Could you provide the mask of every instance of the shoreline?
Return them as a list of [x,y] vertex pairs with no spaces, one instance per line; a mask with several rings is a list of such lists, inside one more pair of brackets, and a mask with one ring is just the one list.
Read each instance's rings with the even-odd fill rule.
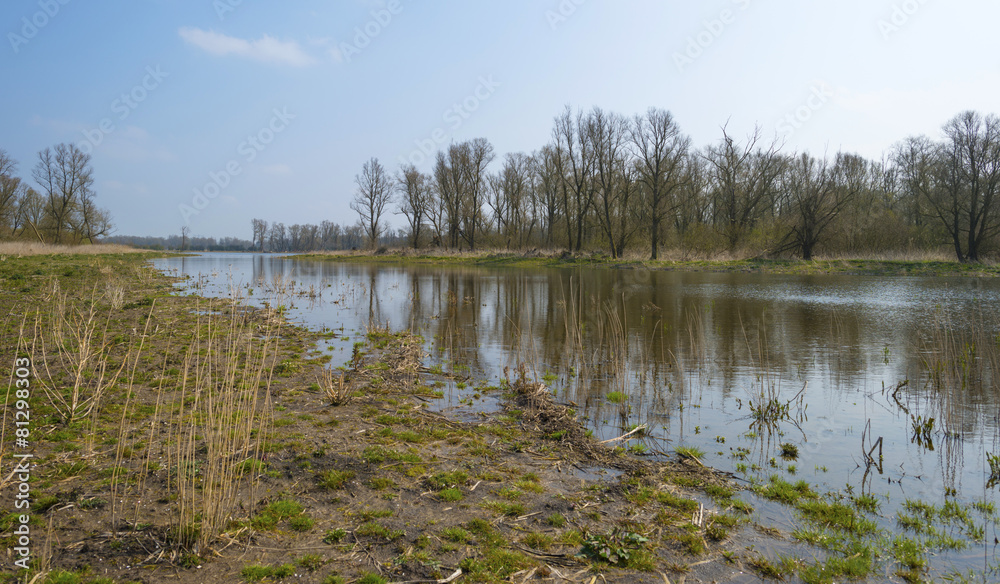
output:
[[659,260],[613,259],[600,254],[560,255],[502,253],[498,254],[460,254],[437,255],[391,251],[383,254],[358,252],[305,253],[290,256],[300,261],[331,261],[409,265],[468,265],[489,267],[544,268],[644,269],[654,271],[664,271],[809,275],[911,276],[924,277],[931,276],[989,278],[1000,277],[1000,264],[968,263],[935,260],[843,259],[799,260],[779,259],[701,260]]

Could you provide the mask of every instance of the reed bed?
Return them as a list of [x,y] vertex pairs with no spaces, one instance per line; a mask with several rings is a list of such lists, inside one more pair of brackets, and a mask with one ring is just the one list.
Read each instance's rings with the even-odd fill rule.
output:
[[[223,300],[197,300],[192,309],[191,335],[176,339],[174,331],[160,326],[156,300],[139,301],[145,312],[140,330],[133,329],[133,335],[111,334],[111,323],[124,304],[122,286],[111,277],[95,286],[89,296],[75,299],[54,283],[48,288],[49,306],[32,316],[30,354],[40,356],[33,361],[35,380],[65,429],[87,428],[89,457],[107,454],[94,452],[94,436],[108,433],[109,416],[115,419],[113,461],[110,469],[111,519],[117,534],[153,520],[144,516],[143,493],[154,476],[164,480],[171,503],[166,537],[176,552],[204,550],[234,523],[241,504],[255,504],[265,445],[271,434],[273,411],[270,391],[271,377],[277,362],[278,342],[282,320],[274,309],[246,309],[238,292]],[[149,361],[162,358],[159,374],[149,371]],[[169,347],[160,358],[153,346]],[[132,458],[144,449],[145,456]]]
[[[956,323],[943,311],[939,311],[932,322],[930,332],[920,345],[922,373],[928,393],[921,397],[934,402],[937,413],[937,425],[948,435],[959,435],[967,428],[969,416],[976,413],[968,408],[969,403],[977,410],[981,405],[997,403],[1000,393],[1000,318],[991,313],[985,313],[980,306],[974,312],[963,317],[968,322]],[[912,413],[914,431],[925,432],[930,414],[924,414],[919,423]],[[912,401],[915,396],[909,395],[906,399]],[[992,416],[996,412],[985,412]]]
[[23,256],[67,254],[101,255],[112,254],[141,253],[149,253],[145,250],[141,250],[118,244],[68,245],[59,245],[36,242],[16,241],[0,242],[0,256]]

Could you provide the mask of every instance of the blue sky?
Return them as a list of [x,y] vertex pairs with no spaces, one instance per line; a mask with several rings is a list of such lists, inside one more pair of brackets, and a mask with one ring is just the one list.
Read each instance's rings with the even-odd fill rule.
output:
[[963,109],[1000,113],[1000,53],[994,24],[1000,20],[1000,3],[968,0],[844,0],[837,2],[726,0],[699,3],[661,0],[513,0],[480,2],[389,0],[292,1],[236,0],[5,0],[0,7],[0,62],[6,83],[0,97],[0,146],[20,162],[19,173],[28,179],[39,149],[70,141],[92,152],[99,203],[111,210],[119,235],[175,235],[186,222],[194,235],[249,237],[252,217],[287,223],[352,222],[353,177],[369,157],[376,156],[393,171],[406,158],[429,170],[421,151],[476,137],[488,137],[499,153],[536,150],[549,141],[553,117],[567,105],[585,109],[597,106],[632,116],[654,106],[669,109],[698,147],[717,140],[727,119],[731,133],[742,137],[756,125],[785,142],[785,150],[832,154],[841,149],[878,158],[897,141],[911,134],[937,135],[942,124]]

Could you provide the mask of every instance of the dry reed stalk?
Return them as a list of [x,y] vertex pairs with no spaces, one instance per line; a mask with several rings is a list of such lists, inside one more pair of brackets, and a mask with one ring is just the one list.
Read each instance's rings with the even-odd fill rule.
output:
[[[134,351],[130,348],[126,357],[123,361],[123,365],[127,367],[125,397],[118,425],[117,439],[115,451],[115,462],[112,470],[111,485],[111,519],[112,533],[117,533],[118,529],[116,520],[119,504],[124,505],[126,498],[119,492],[122,486],[121,479],[124,472],[123,463],[125,450],[127,446],[128,426],[127,422],[133,418],[135,397],[135,383],[139,361],[144,350],[156,304],[154,300],[150,307],[138,346]],[[136,523],[138,523],[138,508],[140,503],[136,500]],[[153,442],[151,441],[147,450],[151,450]],[[131,364],[128,359],[133,356]],[[154,423],[150,426],[158,426]],[[144,472],[141,476],[146,477]],[[141,493],[141,482],[139,488]]]
[[335,374],[333,370],[325,367],[319,373],[318,383],[329,401],[330,405],[339,406],[344,405],[350,402],[353,397],[353,395],[346,383],[345,377],[344,373]]
[[[82,308],[76,303],[68,304],[67,294],[59,293],[48,318],[43,320],[40,310],[36,312],[31,354],[41,356],[32,362],[37,386],[42,388],[50,404],[60,415],[66,425],[91,415],[99,406],[106,391],[115,385],[127,362],[127,357],[117,366],[113,365],[110,353],[112,340],[107,338],[112,312],[102,318],[98,313],[96,290]],[[56,376],[59,371],[65,371],[69,377],[68,383],[62,383]],[[67,385],[68,391],[61,390]]]
[[184,358],[182,393],[191,399],[182,399],[172,417],[168,460],[178,501],[173,529],[175,546],[197,550],[205,547],[224,530],[241,497],[241,489],[247,489],[249,499],[255,500],[256,472],[246,481],[245,470],[255,471],[272,421],[270,394],[271,371],[275,365],[279,322],[266,318],[259,324],[245,317],[239,306],[239,299],[235,297],[228,301],[230,310],[224,316],[211,309],[200,311],[195,336]]

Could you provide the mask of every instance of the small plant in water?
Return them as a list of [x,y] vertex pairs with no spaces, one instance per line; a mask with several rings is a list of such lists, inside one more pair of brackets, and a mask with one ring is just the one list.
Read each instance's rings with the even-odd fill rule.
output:
[[701,450],[696,447],[690,446],[679,446],[675,448],[675,453],[684,458],[688,458],[699,459],[705,455],[705,452]]
[[594,560],[604,562],[614,565],[627,566],[633,553],[650,540],[636,533],[617,528],[608,534],[591,534],[586,538],[581,554]]
[[921,416],[911,415],[911,423],[913,431],[913,435],[910,441],[933,451],[933,433],[935,422],[935,418],[931,417],[925,419]]
[[626,402],[628,396],[624,393],[619,391],[612,391],[607,394],[606,398],[610,403],[619,404]]
[[1000,482],[1000,455],[993,453],[987,453],[986,456],[990,469],[990,476],[987,485],[991,488],[999,482]]
[[797,446],[791,443],[783,443],[780,445],[781,451],[781,457],[785,460],[796,460],[799,454],[799,450]]

